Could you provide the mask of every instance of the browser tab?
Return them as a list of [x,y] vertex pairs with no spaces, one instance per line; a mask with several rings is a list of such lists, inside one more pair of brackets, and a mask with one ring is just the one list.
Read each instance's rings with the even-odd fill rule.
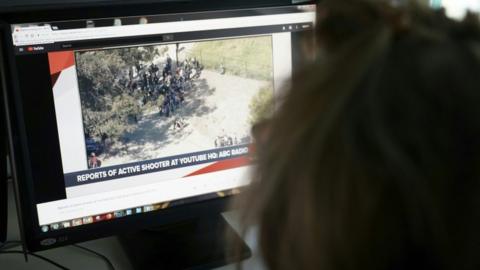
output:
[[97,26],[94,20],[86,20],[81,28],[65,29],[61,29],[57,26],[52,27],[52,24],[32,25],[14,25],[12,31],[12,36],[15,46],[23,46],[41,44],[49,44],[66,42],[87,41],[134,37],[138,38],[155,35],[167,42],[173,41],[173,35],[164,33],[184,33],[206,31],[223,30],[243,28],[251,28],[270,25],[282,25],[289,22],[288,30],[295,30],[291,25],[314,21],[315,17],[315,12],[296,12],[296,13],[250,16],[240,17],[233,20],[224,18],[214,19],[205,19],[186,21],[178,21],[154,23],[149,23],[146,17],[141,17],[138,24],[130,25],[122,25],[122,20],[118,18],[112,21],[112,26]]

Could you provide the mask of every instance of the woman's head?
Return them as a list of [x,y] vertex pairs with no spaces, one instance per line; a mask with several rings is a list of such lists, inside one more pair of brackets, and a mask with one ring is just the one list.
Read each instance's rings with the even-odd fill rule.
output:
[[477,269],[480,265],[476,252],[480,239],[478,231],[480,208],[480,47],[477,25],[469,20],[457,23],[437,14],[409,5],[391,7],[382,1],[324,1],[320,8],[317,35],[321,52],[318,61],[296,77],[278,112],[268,124],[268,136],[258,152],[258,166],[245,207],[246,216],[259,223],[261,250],[270,269]]

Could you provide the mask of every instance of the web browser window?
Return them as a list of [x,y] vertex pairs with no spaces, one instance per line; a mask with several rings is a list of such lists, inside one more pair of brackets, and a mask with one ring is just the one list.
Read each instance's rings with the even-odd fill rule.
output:
[[[12,37],[21,77],[19,79],[25,99],[34,99],[38,92],[50,93],[49,99],[41,102],[52,104],[50,126],[57,129],[54,139],[45,134],[45,151],[31,154],[49,161],[48,149],[58,148],[61,158],[58,165],[63,173],[63,182],[52,184],[56,188],[46,189],[38,188],[37,212],[40,230],[44,232],[89,224],[167,208],[217,197],[229,196],[238,193],[240,188],[249,184],[249,172],[254,142],[250,134],[251,124],[273,111],[273,102],[296,69],[300,69],[310,58],[304,45],[315,23],[315,6],[307,6],[168,15],[12,25]],[[45,177],[41,181],[52,181]]]

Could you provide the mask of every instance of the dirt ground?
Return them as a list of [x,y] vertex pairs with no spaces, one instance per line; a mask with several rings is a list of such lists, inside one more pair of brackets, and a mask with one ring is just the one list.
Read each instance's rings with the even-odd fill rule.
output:
[[[211,149],[215,148],[215,137],[222,135],[235,136],[240,139],[250,134],[250,127],[249,123],[250,111],[249,106],[253,97],[257,94],[260,89],[270,82],[261,81],[230,75],[223,75],[211,70],[204,70],[200,78],[195,81],[195,87],[187,93],[184,102],[172,117],[167,118],[157,113],[143,116],[134,132],[128,134],[126,142],[113,145],[108,153],[101,155],[102,166],[108,166],[169,156]],[[181,130],[173,130],[173,121],[180,118],[188,125]]]

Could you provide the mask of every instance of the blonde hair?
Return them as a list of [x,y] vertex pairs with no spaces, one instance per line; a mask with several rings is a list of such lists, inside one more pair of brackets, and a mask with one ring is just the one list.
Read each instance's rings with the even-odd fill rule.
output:
[[268,135],[265,143],[258,148],[258,162],[251,187],[240,199],[245,225],[258,224],[260,249],[270,270],[403,269],[479,269],[480,261],[476,253],[480,237],[479,229],[480,205],[479,167],[480,147],[480,64],[478,54],[479,27],[471,15],[462,22],[455,22],[438,13],[410,4],[393,6],[381,1],[344,0],[325,0],[320,7],[317,37],[323,57],[294,77],[293,86],[278,112],[268,123]]

